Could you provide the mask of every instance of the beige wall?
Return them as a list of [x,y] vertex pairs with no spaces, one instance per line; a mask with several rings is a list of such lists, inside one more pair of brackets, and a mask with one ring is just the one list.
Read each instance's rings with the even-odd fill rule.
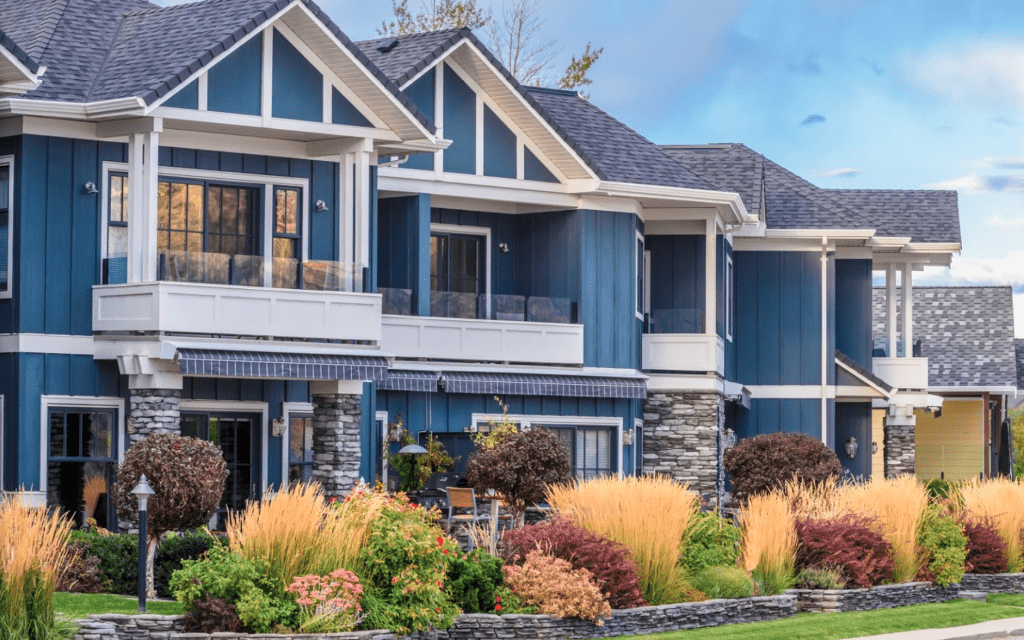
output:
[[980,399],[945,398],[941,417],[935,418],[932,414],[922,411],[916,411],[915,443],[916,447],[916,473],[918,478],[924,480],[939,478],[944,470],[946,480],[955,481],[977,478],[984,468],[985,443],[983,430],[984,418],[984,402]]
[[877,449],[872,456],[872,478],[884,479],[884,419],[887,411],[883,409],[874,409],[872,412],[872,441],[877,444]]

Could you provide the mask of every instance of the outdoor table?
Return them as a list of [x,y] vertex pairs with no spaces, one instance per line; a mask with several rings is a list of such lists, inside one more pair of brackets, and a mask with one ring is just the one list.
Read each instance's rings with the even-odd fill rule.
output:
[[501,500],[500,496],[496,494],[485,494],[476,497],[478,500],[490,502],[490,516],[492,527],[492,540],[496,542],[498,528],[499,512],[499,508]]

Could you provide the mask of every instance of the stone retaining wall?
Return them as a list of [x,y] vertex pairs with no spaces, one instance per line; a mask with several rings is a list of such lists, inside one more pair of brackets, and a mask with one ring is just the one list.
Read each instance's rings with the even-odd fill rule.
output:
[[992,574],[978,574],[964,573],[961,579],[961,585],[963,589],[991,593],[1024,593],[1024,573]]
[[962,588],[958,585],[943,587],[927,582],[914,582],[894,585],[882,585],[866,589],[823,590],[795,589],[788,592],[797,595],[799,612],[837,612],[870,610],[937,602],[942,602],[957,599]]
[[336,634],[266,635],[182,633],[183,616],[156,616],[94,615],[81,622],[81,632],[72,640],[239,640],[243,638],[274,638],[280,640],[489,640],[496,638],[523,638],[549,640],[582,639],[641,634],[779,619],[793,616],[797,611],[797,599],[793,594],[778,596],[675,604],[613,611],[602,627],[576,618],[555,618],[543,615],[526,615],[462,614],[451,629],[403,637],[381,630]]

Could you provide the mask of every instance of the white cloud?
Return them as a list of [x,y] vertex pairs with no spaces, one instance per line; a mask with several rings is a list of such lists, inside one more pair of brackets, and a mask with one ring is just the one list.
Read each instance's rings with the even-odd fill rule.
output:
[[972,165],[998,168],[1002,169],[1017,170],[1024,169],[1024,157],[983,157],[970,162]]
[[1024,192],[1024,176],[988,176],[971,175],[922,185],[926,189],[936,189],[953,190],[976,193],[985,192],[1010,192],[1015,193]]
[[854,177],[862,173],[865,169],[857,168],[838,168],[819,172],[814,174],[815,177],[834,178],[841,178]]
[[1009,231],[1024,230],[1024,218],[1016,218],[1004,219],[996,215],[988,221],[988,224]]
[[1020,110],[1024,108],[1024,43],[1011,41],[976,41],[952,43],[936,48],[905,64],[910,79],[922,89],[939,97],[965,103],[1004,106],[1015,104]]

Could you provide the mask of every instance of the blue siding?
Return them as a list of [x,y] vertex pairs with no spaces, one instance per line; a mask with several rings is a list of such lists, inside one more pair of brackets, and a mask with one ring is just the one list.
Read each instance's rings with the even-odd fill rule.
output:
[[507,242],[512,246],[516,239],[516,216],[486,212],[446,209],[432,209],[431,214],[431,221],[435,223],[491,228],[491,253],[489,257],[491,268],[491,294],[502,294],[532,295],[533,291],[523,289],[517,281],[516,275],[515,262],[523,257],[521,252],[500,253],[499,243]]
[[651,310],[676,309],[694,309],[703,315],[705,304],[705,241],[703,235],[652,235],[645,238],[646,246],[651,254]]
[[444,136],[454,142],[444,151],[444,171],[454,173],[476,174],[476,96],[472,90],[447,64],[444,68]]
[[[430,69],[414,82],[406,87],[403,91],[424,115],[431,121],[435,121],[435,68]],[[401,166],[405,168],[415,169],[434,170],[434,154],[417,154],[409,157],[408,161]]]
[[856,260],[837,260],[835,264],[836,316],[835,334],[836,348],[859,364],[870,369],[872,356],[872,262],[869,258]]
[[323,75],[275,28],[273,35],[273,72],[272,113],[274,117],[317,122],[323,122]]
[[[736,381],[736,334],[740,329],[736,317],[735,261],[733,265],[731,276],[733,281],[731,286],[728,290],[731,294],[730,302],[732,310],[732,316],[731,339],[725,339],[725,379],[732,381]],[[733,248],[731,243],[724,242],[725,256],[731,258],[733,257]],[[721,281],[723,288],[725,285],[724,270]]]
[[530,149],[524,147],[524,179],[528,180],[557,183],[558,180]]
[[429,261],[430,206],[429,194],[387,199],[379,201],[377,248],[379,255],[377,266],[377,287],[411,289],[414,293],[417,307],[413,314],[425,316],[429,314],[430,300]]
[[11,354],[5,353],[0,355],[0,395],[4,397],[3,410],[0,420],[3,427],[0,431],[0,447],[3,457],[0,461],[3,472],[0,476],[0,490],[13,490],[17,487],[15,480],[17,472],[17,436],[18,432],[17,413],[17,369],[15,365],[17,358]]
[[262,38],[257,36],[253,38],[208,71],[208,91],[207,110],[248,115],[260,115],[261,103],[262,61]]
[[736,427],[737,437],[741,439],[758,435],[778,432],[803,433],[820,440],[821,432],[821,401],[816,399],[753,399],[749,411],[740,407],[736,409]]
[[195,80],[184,87],[163,103],[163,106],[170,107],[190,109],[198,109],[198,80]]
[[517,141],[516,136],[488,106],[484,105],[484,175],[496,177],[516,178],[517,166]]
[[609,212],[581,211],[582,220],[581,253],[581,285],[580,320],[586,327],[584,335],[584,366],[631,368],[639,368],[640,364],[635,338],[636,324],[636,223],[634,214]]
[[368,119],[348,100],[335,88],[332,88],[332,123],[337,124],[350,125],[364,127],[372,127]]

